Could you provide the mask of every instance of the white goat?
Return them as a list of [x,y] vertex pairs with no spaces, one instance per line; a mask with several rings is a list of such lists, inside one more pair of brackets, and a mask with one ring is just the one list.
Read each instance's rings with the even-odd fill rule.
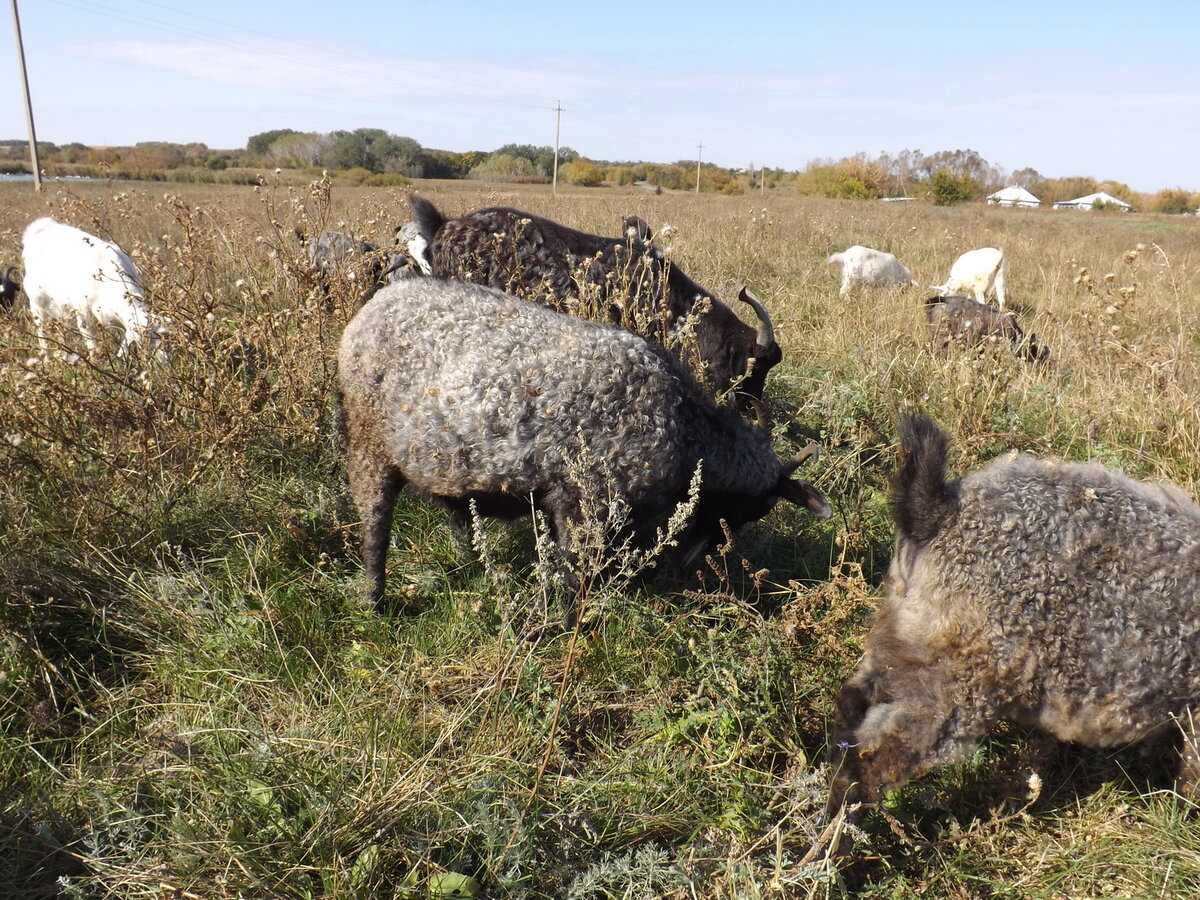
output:
[[946,284],[931,286],[942,295],[961,294],[971,296],[984,303],[990,294],[995,296],[997,306],[1003,311],[1005,304],[1005,279],[1004,275],[1005,261],[1003,251],[997,248],[986,247],[965,252],[952,264]]
[[74,227],[43,217],[32,222],[24,231],[22,253],[25,273],[23,287],[28,297],[42,353],[48,352],[46,325],[49,320],[73,316],[90,352],[96,351],[96,337],[92,322],[124,329],[118,355],[123,356],[128,348],[148,334],[151,349],[156,349],[165,329],[165,321],[154,318],[145,304],[139,275],[133,261],[120,247]]
[[910,270],[899,262],[894,255],[863,246],[854,245],[839,253],[833,253],[826,260],[827,264],[840,263],[842,267],[842,279],[839,295],[844,296],[857,284],[884,286],[900,284],[917,284]]

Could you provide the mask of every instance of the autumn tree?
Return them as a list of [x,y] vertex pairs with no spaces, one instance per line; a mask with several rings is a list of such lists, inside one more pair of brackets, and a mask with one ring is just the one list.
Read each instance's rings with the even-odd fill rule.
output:
[[1158,192],[1151,198],[1146,207],[1149,211],[1171,214],[1182,214],[1190,212],[1192,208],[1191,197],[1188,192],[1180,188],[1165,189]]

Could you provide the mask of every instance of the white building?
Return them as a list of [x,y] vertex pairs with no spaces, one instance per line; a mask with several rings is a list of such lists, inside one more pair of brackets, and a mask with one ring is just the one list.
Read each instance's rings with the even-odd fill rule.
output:
[[1039,206],[1041,201],[1026,189],[1018,186],[1009,186],[990,195],[986,199],[986,203],[1004,206],[1034,208]]
[[1131,204],[1104,192],[1099,192],[1068,201],[1060,201],[1053,204],[1053,209],[1068,209],[1091,210],[1100,205],[1125,211],[1132,209]]

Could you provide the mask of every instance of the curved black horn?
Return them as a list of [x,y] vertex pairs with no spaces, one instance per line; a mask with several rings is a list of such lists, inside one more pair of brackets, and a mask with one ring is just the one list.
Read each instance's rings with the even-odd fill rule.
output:
[[738,397],[748,405],[755,411],[756,419],[758,426],[765,431],[769,431],[771,426],[770,416],[766,405],[761,399],[750,394],[744,393],[738,393]]
[[814,458],[819,456],[820,446],[814,442],[810,442],[800,451],[795,454],[793,458],[783,465],[782,470],[783,477],[789,476],[794,472],[805,462],[810,458]]
[[738,297],[740,301],[745,302],[753,308],[759,320],[756,339],[756,345],[763,348],[768,348],[776,344],[773,325],[770,315],[763,303],[750,292],[744,285],[740,290]]

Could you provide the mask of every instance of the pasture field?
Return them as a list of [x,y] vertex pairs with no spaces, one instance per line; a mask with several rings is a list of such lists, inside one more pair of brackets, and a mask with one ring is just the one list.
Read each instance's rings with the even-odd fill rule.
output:
[[[821,764],[836,691],[855,664],[891,546],[886,490],[896,462],[895,421],[906,411],[925,410],[953,433],[953,474],[1011,448],[1103,462],[1200,492],[1200,219],[832,201],[772,192],[730,198],[613,190],[420,182],[414,187],[450,214],[493,203],[513,204],[587,230],[616,235],[623,214],[675,227],[672,256],[692,277],[731,303],[743,281],[770,306],[786,357],[766,385],[780,455],[817,439],[825,452],[802,471],[835,506],[825,523],[781,506],[711,557],[697,576],[596,583],[587,600],[593,631],[528,640],[529,631],[561,614],[531,525],[486,523],[469,549],[455,545],[440,509],[403,497],[393,534],[388,593],[409,611],[382,618],[361,603],[356,524],[340,468],[333,399],[333,354],[358,288],[339,281],[326,299],[305,267],[292,227],[345,229],[386,244],[407,214],[403,190],[267,184],[260,187],[50,184],[41,197],[22,184],[0,184],[0,264],[17,261],[24,224],[45,213],[116,241],[136,256],[153,309],[171,317],[175,339],[166,365],[113,357],[38,360],[28,312],[0,315],[0,896],[33,898],[770,897],[974,898],[1191,897],[1200,889],[1200,829],[1172,800],[1168,767],[1129,748],[1108,752],[1056,745],[1014,728],[995,733],[968,761],[911,783],[867,822],[853,873],[815,852],[827,775]],[[1053,355],[1036,369],[1004,353],[934,352],[925,336],[922,287],[859,291],[843,299],[827,255],[857,242],[896,254],[925,286],[940,283],[959,252],[989,244],[1007,251],[1010,303]]]

